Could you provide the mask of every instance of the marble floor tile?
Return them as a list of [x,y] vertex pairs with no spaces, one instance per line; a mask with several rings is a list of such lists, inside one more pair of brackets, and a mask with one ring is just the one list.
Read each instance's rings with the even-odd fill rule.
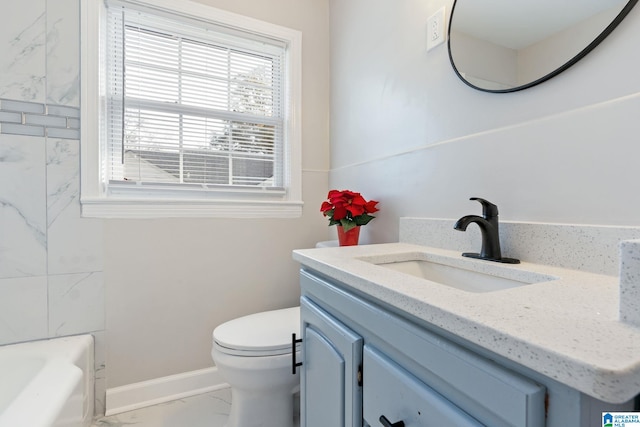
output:
[[[219,390],[137,410],[107,417],[98,418],[91,427],[126,427],[130,426],[139,427],[225,427],[231,404],[231,391],[229,387]],[[299,416],[294,416],[294,426],[300,427]],[[294,410],[299,411],[298,405],[295,401]],[[298,394],[294,395],[299,398]]]
[[228,417],[231,399],[231,392],[229,387],[221,390],[194,396],[141,409],[98,419],[94,423],[91,427],[123,427],[127,426],[144,427],[224,427]]

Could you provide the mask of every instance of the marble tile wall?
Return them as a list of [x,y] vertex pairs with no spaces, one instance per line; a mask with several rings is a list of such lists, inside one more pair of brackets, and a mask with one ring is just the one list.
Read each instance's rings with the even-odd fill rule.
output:
[[6,2],[0,15],[0,141],[0,345],[5,344],[74,334],[91,333],[96,337],[96,413],[104,411],[104,332],[105,328],[102,221],[80,217],[79,190],[80,149],[79,140],[79,86],[80,0],[25,0],[18,2]]

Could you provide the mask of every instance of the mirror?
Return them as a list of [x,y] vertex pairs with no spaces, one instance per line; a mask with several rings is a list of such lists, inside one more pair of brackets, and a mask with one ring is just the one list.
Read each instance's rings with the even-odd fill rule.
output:
[[456,73],[467,85],[480,90],[499,93],[516,91],[531,87],[553,77],[576,63],[609,35],[639,0],[569,0],[562,2],[555,0],[455,0],[450,17],[448,45],[450,61]]

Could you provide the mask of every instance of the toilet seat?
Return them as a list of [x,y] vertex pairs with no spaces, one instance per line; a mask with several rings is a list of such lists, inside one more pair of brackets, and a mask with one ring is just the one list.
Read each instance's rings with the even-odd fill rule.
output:
[[300,306],[290,308],[257,313],[231,320],[220,325],[213,330],[213,341],[217,350],[226,354],[252,357],[269,356],[287,354],[291,354],[291,337],[293,333],[300,335]]

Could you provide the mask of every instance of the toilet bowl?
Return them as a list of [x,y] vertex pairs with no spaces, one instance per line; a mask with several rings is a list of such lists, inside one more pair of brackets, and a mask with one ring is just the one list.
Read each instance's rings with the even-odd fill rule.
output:
[[292,375],[292,353],[291,341],[293,332],[300,336],[300,307],[257,313],[232,320],[217,326],[213,332],[212,356],[221,377],[230,385],[232,393],[231,411],[226,427],[293,427],[293,406],[294,392],[299,388],[299,374]]
[[[231,320],[216,327],[213,333],[213,345],[211,354],[220,375],[231,387],[232,395],[231,410],[226,427],[293,427],[294,405],[294,394],[299,388],[299,373],[292,374],[292,351],[291,342],[293,333],[300,337],[300,306],[258,313]],[[322,241],[316,244],[317,248],[338,246],[338,241]],[[296,359],[300,360],[300,353],[296,349]]]

